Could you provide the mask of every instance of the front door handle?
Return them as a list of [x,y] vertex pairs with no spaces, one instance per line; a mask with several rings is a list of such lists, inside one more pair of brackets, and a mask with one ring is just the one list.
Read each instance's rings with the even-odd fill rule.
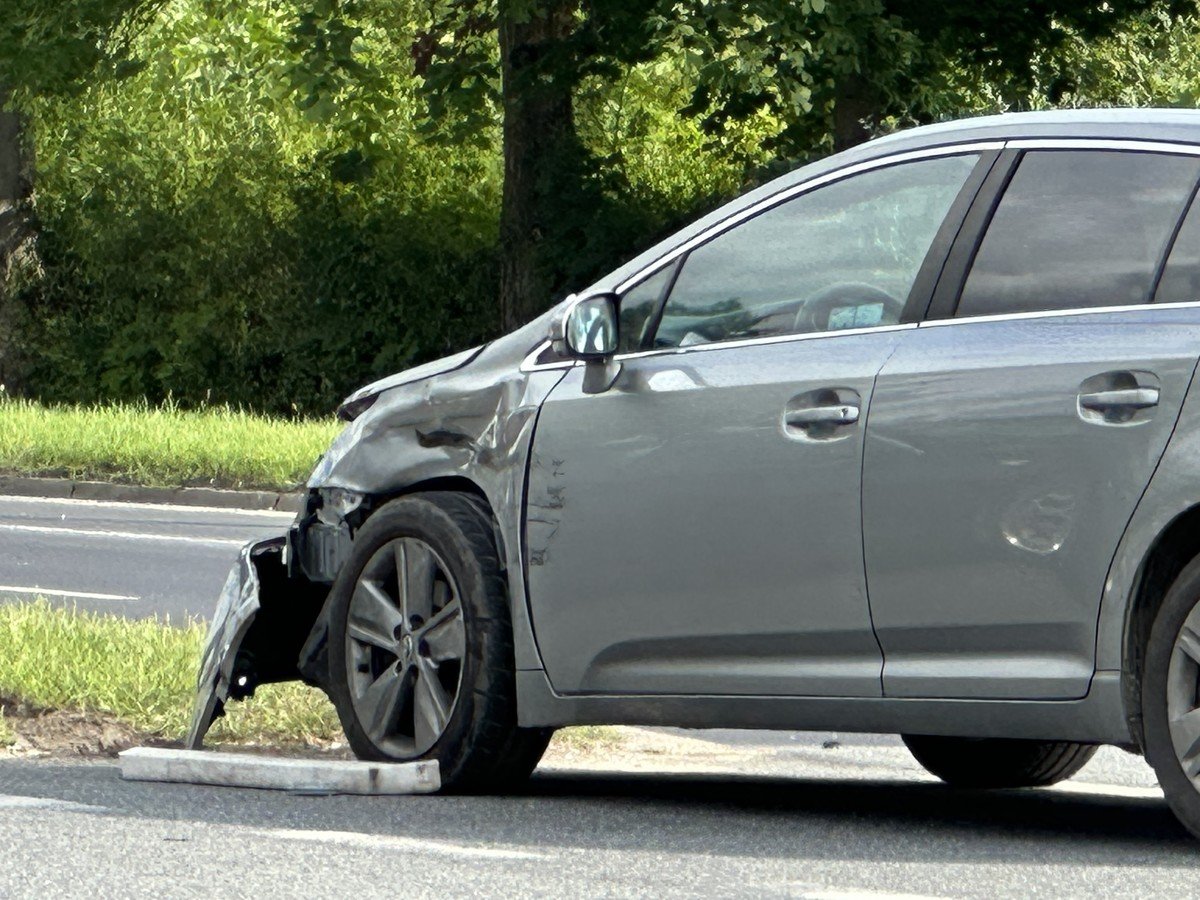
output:
[[1158,406],[1160,390],[1154,387],[1137,387],[1123,389],[1105,390],[1079,394],[1079,405],[1084,409],[1102,413],[1118,410],[1136,411]]
[[784,436],[802,442],[825,442],[842,440],[854,433],[852,428],[861,418],[862,398],[855,389],[844,387],[826,387],[808,391],[791,398],[783,410],[782,423]]
[[843,404],[841,405],[823,406],[794,410],[786,413],[785,420],[788,426],[796,428],[807,428],[819,425],[849,425],[857,422],[861,411],[857,405]]

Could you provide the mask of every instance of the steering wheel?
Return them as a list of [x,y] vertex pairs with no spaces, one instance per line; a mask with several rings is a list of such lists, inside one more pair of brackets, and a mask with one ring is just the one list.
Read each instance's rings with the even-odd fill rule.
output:
[[863,283],[839,283],[820,290],[808,297],[797,311],[794,323],[794,331],[798,333],[829,331],[829,315],[840,307],[882,304],[883,308],[878,325],[897,324],[903,309],[902,302],[879,288]]

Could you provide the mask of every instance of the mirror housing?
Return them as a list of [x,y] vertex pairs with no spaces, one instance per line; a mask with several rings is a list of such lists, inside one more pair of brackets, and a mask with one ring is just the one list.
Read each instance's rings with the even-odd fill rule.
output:
[[554,336],[555,349],[563,355],[586,361],[601,361],[610,359],[617,352],[619,339],[618,297],[611,293],[600,293],[579,298],[568,308],[562,320],[560,332]]

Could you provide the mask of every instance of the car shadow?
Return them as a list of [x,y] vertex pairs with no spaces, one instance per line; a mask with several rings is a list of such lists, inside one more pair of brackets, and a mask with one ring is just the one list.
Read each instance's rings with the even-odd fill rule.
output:
[[[730,826],[754,824],[761,838],[775,832],[791,837],[802,833],[807,852],[827,858],[861,859],[864,840],[874,836],[888,839],[888,860],[926,861],[939,854],[930,847],[954,845],[954,859],[970,857],[972,844],[983,857],[994,858],[1002,845],[1005,859],[1032,861],[1134,860],[1146,864],[1146,851],[1153,850],[1158,862],[1195,864],[1200,844],[1178,823],[1163,799],[1063,792],[1051,789],[987,791],[955,789],[936,783],[685,773],[614,773],[560,770],[536,773],[524,795],[559,801],[639,806],[643,815],[657,815],[670,822],[676,838],[691,818],[717,817]],[[770,843],[754,842],[755,853],[770,852]],[[859,840],[846,843],[846,831],[853,830]],[[736,852],[737,839],[727,848]]]
[[185,823],[196,822],[264,828],[314,829],[448,841],[548,848],[706,854],[731,857],[928,863],[941,861],[1156,866],[1195,866],[1200,845],[1177,823],[1163,799],[1075,793],[1054,790],[962,791],[938,783],[721,774],[539,770],[522,790],[507,795],[325,796],[232,788],[122,781],[115,765],[38,765],[0,773],[12,779],[1,791],[91,804],[110,814]]

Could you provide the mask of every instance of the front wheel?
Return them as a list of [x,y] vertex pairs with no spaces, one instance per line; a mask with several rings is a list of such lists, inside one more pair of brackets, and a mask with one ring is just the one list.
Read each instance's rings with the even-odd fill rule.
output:
[[381,506],[356,535],[351,554],[331,589],[329,635],[330,693],[352,750],[359,758],[389,761],[438,760],[443,789],[456,790],[504,789],[525,779],[538,762],[552,732],[542,729],[523,729],[517,726],[512,630],[507,595],[490,517],[479,501],[465,494],[434,492],[403,497]]
[[1097,750],[1097,746],[1063,741],[1047,741],[1016,739],[978,739],[955,737],[904,735],[902,739],[917,761],[928,771],[953,787],[989,789],[1048,786],[1071,777],[1084,767]]

